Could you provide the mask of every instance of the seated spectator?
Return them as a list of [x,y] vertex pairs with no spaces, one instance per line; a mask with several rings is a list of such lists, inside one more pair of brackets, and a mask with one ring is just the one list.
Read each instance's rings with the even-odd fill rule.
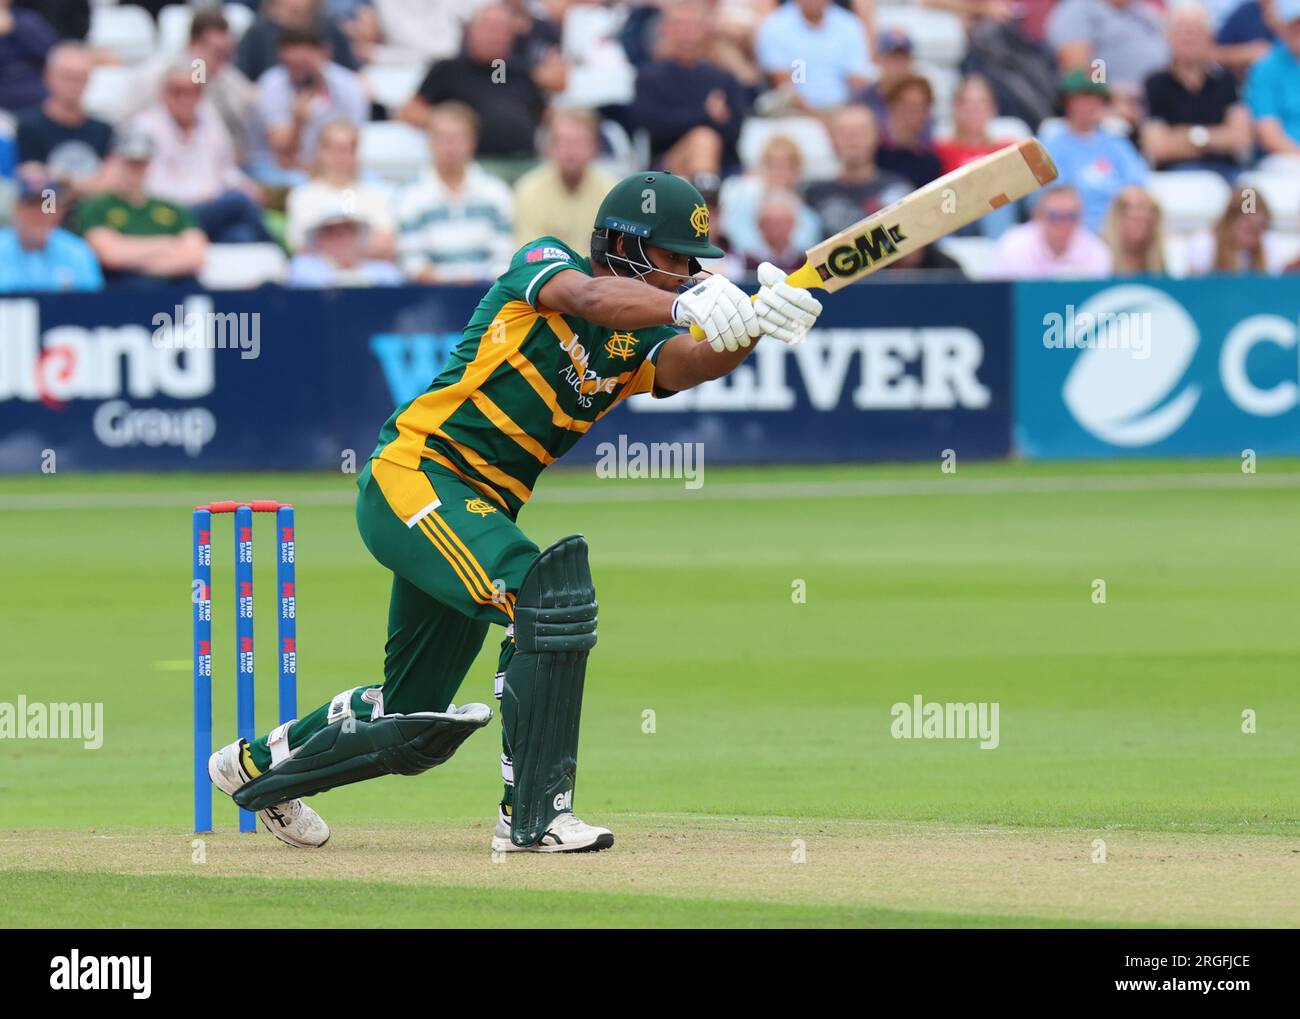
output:
[[472,11],[472,6],[461,0],[367,0],[356,5],[354,16],[344,26],[355,54],[363,64],[375,61],[381,50],[383,63],[410,63],[440,60],[455,56],[459,52],[464,22]]
[[252,243],[272,241],[262,221],[261,189],[237,167],[234,145],[217,111],[204,97],[205,87],[193,81],[190,61],[184,60],[165,74],[161,102],[142,113],[131,123],[131,129],[150,138],[153,154],[145,187],[152,196],[188,208],[210,240],[217,243]]
[[74,43],[61,43],[50,51],[45,73],[48,94],[40,106],[18,117],[16,136],[20,174],[52,177],[69,191],[69,197],[92,193],[102,188],[101,166],[112,144],[113,132],[108,124],[86,114],[83,101],[92,65],[91,53],[84,46]]
[[1172,9],[1168,24],[1171,66],[1150,76],[1145,83],[1148,118],[1141,127],[1141,142],[1144,155],[1158,169],[1212,169],[1232,181],[1251,148],[1252,131],[1249,112],[1238,100],[1237,83],[1230,73],[1212,62],[1212,39],[1207,11],[1199,6],[1185,6]]
[[1112,204],[1100,236],[1112,254],[1113,272],[1117,275],[1162,275],[1166,272],[1162,215],[1160,207],[1148,192],[1138,186],[1128,186],[1121,191]]
[[501,0],[511,17],[514,31],[514,47],[508,61],[510,66],[527,68],[534,83],[546,95],[557,95],[565,90],[568,80],[568,63],[563,53],[563,18],[572,0]]
[[885,267],[885,271],[894,270],[920,270],[941,271],[963,277],[965,276],[960,263],[955,259],[941,251],[934,243],[921,248],[909,251]]
[[978,74],[985,78],[993,90],[1000,114],[1018,118],[1035,131],[1045,119],[1056,114],[1056,85],[1061,75],[1051,51],[1042,43],[1041,27],[1047,11],[1057,0],[1019,0],[1014,5],[1002,0],[921,0],[928,5],[955,8],[966,17],[967,27],[966,51],[959,66],[964,75]]
[[[755,59],[754,43],[757,26],[777,5],[777,0],[704,0],[710,12],[712,38],[706,58],[710,63],[728,70],[751,92],[765,87],[766,76]],[[670,0],[647,0],[632,5],[619,32],[619,43],[630,64],[638,70],[655,59],[664,8],[670,5]],[[552,4],[562,7],[567,6],[569,0],[551,0]],[[525,0],[511,0],[519,4]]]
[[286,241],[295,253],[306,249],[309,228],[328,210],[342,206],[366,227],[364,255],[370,259],[391,260],[396,252],[396,227],[391,211],[391,197],[387,189],[360,181],[358,157],[359,136],[357,127],[349,121],[336,121],[324,126],[320,132],[312,178],[289,191],[286,202]]
[[78,227],[98,259],[110,286],[141,288],[167,284],[197,286],[196,274],[206,259],[208,240],[192,215],[180,206],[149,196],[146,186],[152,155],[152,144],[147,136],[128,132],[119,137],[105,168],[107,189],[103,194],[80,203],[77,212]]
[[708,178],[705,188],[716,188],[724,168],[737,163],[735,146],[749,105],[745,90],[731,73],[705,60],[712,36],[708,13],[699,0],[678,0],[663,11],[658,58],[641,68],[637,76],[636,95],[626,114],[630,129],[644,129],[649,135],[652,161],[673,173],[693,181]]
[[1061,72],[1092,72],[1098,60],[1104,72],[1104,80],[1115,89],[1137,91],[1148,76],[1169,64],[1169,55],[1164,36],[1161,9],[1146,0],[1062,0],[1053,9],[1046,22],[1046,40],[1056,56]]
[[280,62],[258,78],[258,109],[248,166],[251,177],[267,185],[289,187],[306,181],[308,168],[314,163],[319,132],[326,124],[343,118],[359,126],[369,119],[369,103],[358,75],[329,60],[328,47],[315,29],[286,29],[280,36]]
[[534,154],[534,136],[545,106],[542,90],[533,79],[530,67],[516,67],[509,59],[516,48],[515,24],[505,6],[493,3],[479,8],[465,30],[463,53],[458,56],[433,63],[416,93],[399,111],[399,118],[425,130],[429,125],[435,105],[453,101],[469,107],[476,115],[482,131],[479,154],[494,157],[525,157]]
[[89,32],[91,19],[91,0],[12,0],[12,6],[16,9],[27,9],[40,13],[50,26],[59,40],[78,41],[85,41]]
[[1058,0],[1020,0],[1013,4],[1000,0],[921,0],[921,6],[946,10],[958,15],[971,26],[978,22],[995,22],[1014,25],[1024,38],[1038,46],[1045,42],[1047,17]]
[[18,112],[38,105],[45,96],[43,73],[47,55],[58,41],[58,36],[44,17],[36,11],[11,7],[11,0],[0,0],[0,109]]
[[[885,91],[897,82],[917,74],[913,59],[912,41],[902,29],[888,28],[880,32],[876,47],[876,60],[878,68],[878,77],[855,95],[854,100],[870,106],[879,124],[885,120],[887,112],[884,96]],[[927,125],[927,141],[931,126]]]
[[1255,117],[1258,143],[1266,153],[1300,155],[1300,0],[1275,0],[1273,8],[1279,27],[1279,40],[1267,54],[1251,67],[1246,81],[1246,98],[1251,114]]
[[192,79],[204,85],[204,97],[218,112],[241,158],[251,129],[257,102],[257,88],[232,62],[236,43],[228,22],[219,8],[197,10],[191,20],[188,45],[180,54],[163,53],[138,66],[122,113],[123,119],[131,119],[160,100],[166,75],[180,62],[188,62],[193,72]]
[[367,225],[340,202],[333,210],[323,209],[307,233],[308,250],[295,256],[290,263],[288,282],[289,286],[318,288],[335,287],[394,286],[404,283],[402,274],[392,262],[369,258],[365,255]]
[[587,249],[600,204],[617,180],[591,165],[598,152],[597,119],[584,111],[557,111],[551,115],[546,134],[546,161],[519,179],[514,188],[514,237],[518,246],[541,236],[555,236],[579,252]]
[[478,129],[476,114],[462,103],[445,103],[433,109],[429,127],[433,162],[432,171],[397,195],[398,245],[401,266],[409,279],[422,283],[489,281],[504,271],[514,250],[511,236],[512,196],[509,187],[474,163]]
[[[991,86],[983,76],[973,73],[962,79],[954,93],[952,111],[953,132],[951,137],[936,142],[934,148],[940,162],[940,169],[943,175],[1014,142],[1006,139],[994,139],[990,132],[990,124],[997,112],[995,96]],[[960,235],[996,237],[1018,221],[1021,202],[1013,202],[996,209],[960,230]]]
[[104,280],[92,250],[83,240],[60,226],[60,207],[53,181],[29,180],[19,181],[19,193],[13,209],[13,225],[0,230],[0,292],[39,292],[102,289]]
[[990,124],[998,113],[994,94],[987,80],[979,75],[970,75],[963,78],[954,92],[952,104],[952,135],[936,142],[934,148],[939,160],[941,173],[946,174],[974,160],[1012,144],[1011,139],[995,138],[990,134]]
[[1269,52],[1278,38],[1272,8],[1273,0],[1243,0],[1218,28],[1215,40],[1214,59],[1241,80],[1251,66]]
[[[727,224],[727,239],[733,249],[741,254],[759,250],[761,242],[758,220],[763,197],[770,191],[783,191],[798,196],[802,183],[803,170],[801,153],[793,140],[781,135],[774,135],[769,139],[762,152],[756,172],[729,177],[723,183],[720,194],[721,217]],[[822,238],[820,222],[816,213],[800,200],[794,233],[794,244],[801,249],[807,249]]]
[[879,168],[876,162],[878,138],[875,120],[868,106],[858,104],[846,106],[831,116],[829,125],[832,142],[839,161],[839,173],[833,181],[818,181],[807,188],[804,199],[821,219],[823,237],[840,232],[863,218],[909,193],[912,189],[904,178]]
[[874,71],[868,52],[866,27],[857,16],[827,0],[788,0],[762,21],[756,34],[755,49],[758,61],[772,88],[784,94],[793,108],[805,112],[824,110],[847,103],[852,95],[866,87]]
[[997,241],[991,258],[991,275],[996,278],[1020,280],[1065,278],[1070,279],[1100,279],[1110,275],[1113,262],[1110,249],[1083,224],[1083,202],[1076,188],[1066,185],[1053,187],[1042,195],[1031,221],[1007,230]]
[[1058,66],[1062,72],[1081,71],[1110,86],[1113,111],[1135,128],[1143,119],[1142,88],[1147,77],[1168,64],[1169,53],[1164,39],[1161,8],[1146,0],[1062,0],[1053,10],[1047,22],[1048,44],[1057,57]]
[[1129,140],[1101,128],[1109,90],[1105,84],[1095,81],[1081,70],[1066,74],[1062,84],[1065,95],[1065,128],[1041,139],[1058,167],[1060,184],[1072,184],[1084,202],[1084,222],[1090,231],[1097,232],[1111,202],[1123,187],[1129,184],[1145,185],[1149,169]]
[[287,30],[312,31],[319,35],[328,57],[334,63],[350,70],[356,70],[358,66],[346,34],[329,18],[323,0],[264,0],[262,11],[240,40],[235,57],[236,66],[251,81],[255,81],[278,63],[281,37]]
[[795,234],[800,213],[805,210],[797,195],[787,191],[774,190],[766,193],[761,200],[757,221],[758,243],[753,249],[743,252],[746,270],[753,273],[762,262],[771,262],[788,274],[805,262],[805,248],[797,243]]
[[941,175],[940,161],[929,139],[931,113],[934,98],[932,88],[925,77],[914,75],[893,82],[884,94],[887,115],[877,155],[878,166],[908,180],[915,189]]
[[1189,240],[1186,253],[1189,273],[1194,276],[1212,273],[1236,274],[1258,272],[1276,275],[1284,271],[1287,259],[1286,248],[1271,230],[1272,219],[1271,210],[1260,194],[1251,188],[1238,188],[1212,232],[1206,231],[1195,235]]

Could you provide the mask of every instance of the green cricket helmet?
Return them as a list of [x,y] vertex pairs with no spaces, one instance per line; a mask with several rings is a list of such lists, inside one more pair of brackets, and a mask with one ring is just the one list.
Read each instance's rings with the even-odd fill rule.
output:
[[[650,171],[630,175],[614,186],[602,201],[596,216],[592,241],[592,259],[601,264],[621,264],[639,277],[656,268],[645,255],[644,245],[648,244],[692,258],[692,272],[700,271],[694,259],[723,257],[725,253],[709,240],[709,209],[699,190],[685,179],[664,171]],[[623,234],[625,255],[614,254],[614,237]]]

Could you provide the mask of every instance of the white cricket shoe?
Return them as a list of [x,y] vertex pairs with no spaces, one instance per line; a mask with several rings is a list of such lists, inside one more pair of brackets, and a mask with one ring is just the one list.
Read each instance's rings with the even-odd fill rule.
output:
[[520,847],[513,844],[510,837],[511,829],[509,818],[499,810],[496,828],[492,843],[492,852],[542,852],[549,853],[572,852],[596,852],[613,846],[614,838],[612,832],[606,828],[590,825],[577,818],[572,812],[565,812],[556,816],[540,840],[531,846]]
[[[279,840],[296,848],[316,848],[326,844],[330,835],[329,827],[316,811],[297,798],[259,811],[258,815],[267,829]],[[213,752],[208,763],[208,773],[214,785],[229,796],[252,779],[242,767],[242,739]]]

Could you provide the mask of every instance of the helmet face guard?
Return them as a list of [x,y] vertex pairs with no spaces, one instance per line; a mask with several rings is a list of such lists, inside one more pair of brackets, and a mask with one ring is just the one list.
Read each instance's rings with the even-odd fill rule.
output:
[[[643,239],[635,234],[625,233],[608,228],[594,230],[591,243],[592,262],[606,266],[617,275],[642,280],[653,271],[678,279],[680,290],[687,290],[698,282],[696,276],[703,270],[698,259],[691,255],[688,265],[688,273],[682,274],[663,269],[653,264],[646,251]],[[622,237],[624,255],[614,252],[617,240]]]

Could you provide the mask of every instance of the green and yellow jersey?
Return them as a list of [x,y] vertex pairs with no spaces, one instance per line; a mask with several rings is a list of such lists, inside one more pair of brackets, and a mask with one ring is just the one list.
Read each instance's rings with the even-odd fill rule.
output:
[[173,203],[149,197],[143,205],[134,205],[116,195],[106,193],[82,202],[77,207],[77,226],[82,234],[97,227],[106,226],[128,236],[145,237],[176,235],[186,230],[198,228],[197,220],[189,211]]
[[514,517],[530,496],[539,473],[571,448],[597,420],[628,395],[655,391],[655,367],[663,342],[680,331],[666,326],[619,332],[542,306],[538,294],[548,279],[567,268],[592,276],[591,263],[557,238],[547,236],[528,243],[514,255],[509,267],[480,301],[449,361],[425,392],[398,408],[382,428],[373,457],[411,468],[452,471]]

